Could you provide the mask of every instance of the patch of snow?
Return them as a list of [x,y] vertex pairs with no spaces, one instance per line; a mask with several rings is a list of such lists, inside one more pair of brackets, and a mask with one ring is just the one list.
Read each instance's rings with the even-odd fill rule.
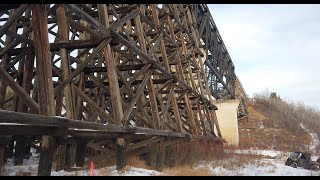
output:
[[[24,159],[23,161],[23,165],[14,166],[14,161],[12,158],[8,158],[6,163],[4,166],[4,175],[7,176],[16,176],[17,173],[30,173],[30,175],[37,175],[38,164],[39,160],[39,154],[32,153],[32,156],[28,159]],[[31,148],[31,152],[36,151],[32,148]]]
[[250,154],[257,155],[268,156],[272,158],[277,158],[279,159],[283,157],[287,157],[290,153],[291,152],[286,152],[271,150],[260,150],[256,149],[244,150],[232,150],[232,151],[227,149],[223,150],[227,153],[234,152],[232,153],[245,154]]
[[250,164],[243,166],[245,167],[234,169],[227,169],[221,166],[215,167],[211,166],[211,170],[215,175],[224,176],[320,176],[320,172],[318,171],[313,171],[300,168],[295,168],[288,166],[284,165],[284,163],[275,161],[276,160],[268,159],[263,159],[262,162],[266,163],[262,165],[254,165]]
[[127,170],[123,172],[120,172],[116,170],[112,171],[112,175],[115,176],[159,176],[163,174],[154,170],[149,170],[140,168],[128,167],[127,166]]

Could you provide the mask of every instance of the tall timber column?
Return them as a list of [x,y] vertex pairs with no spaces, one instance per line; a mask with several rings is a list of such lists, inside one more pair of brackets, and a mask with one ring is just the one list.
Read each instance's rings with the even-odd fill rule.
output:
[[214,103],[217,107],[218,109],[216,112],[216,114],[220,128],[221,134],[223,139],[225,139],[228,145],[233,145],[238,146],[239,144],[238,122],[237,115],[237,111],[239,103],[239,99],[234,99],[230,100],[215,100]]
[[[119,86],[117,73],[116,70],[116,63],[112,53],[111,50],[110,44],[108,42],[107,47],[104,48],[105,62],[107,68],[109,84],[110,91],[112,103],[113,114],[117,125],[122,125],[122,120],[124,116],[123,111],[121,99]],[[116,155],[117,153],[117,170],[120,170],[124,168],[126,164],[125,157],[125,149],[124,151],[125,139],[123,138],[117,138],[116,142],[117,146]],[[105,4],[98,4],[98,8],[100,20],[102,24],[106,26],[107,29],[110,25],[109,24],[107,8]]]
[[[53,84],[52,79],[52,65],[50,53],[50,47],[48,37],[47,13],[45,4],[35,4],[32,9],[32,22],[34,37],[34,43],[36,58],[36,69],[38,81],[40,115],[51,116],[55,116]],[[53,137],[44,135],[42,138],[40,158],[38,172],[38,176],[48,176],[51,174],[51,170],[52,164],[55,145],[55,141]]]

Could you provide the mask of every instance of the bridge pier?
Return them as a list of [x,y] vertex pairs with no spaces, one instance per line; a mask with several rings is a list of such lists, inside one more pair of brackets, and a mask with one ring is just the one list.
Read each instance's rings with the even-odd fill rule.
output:
[[239,144],[238,122],[237,117],[237,111],[239,103],[239,99],[233,99],[231,100],[215,100],[214,103],[217,107],[218,109],[216,112],[217,119],[219,123],[220,129],[222,136],[222,138],[226,140],[227,144],[230,145],[238,146]]

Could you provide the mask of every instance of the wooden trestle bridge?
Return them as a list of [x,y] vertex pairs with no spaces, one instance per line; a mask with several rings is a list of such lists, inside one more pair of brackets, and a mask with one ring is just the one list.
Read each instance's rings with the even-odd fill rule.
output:
[[15,164],[22,164],[31,147],[39,149],[40,157],[38,175],[50,175],[54,153],[58,168],[63,169],[75,165],[82,167],[87,147],[94,148],[116,157],[118,170],[125,166],[125,154],[132,153],[140,154],[156,152],[155,164],[158,170],[162,170],[165,147],[178,142],[200,139],[207,141],[221,142],[222,138],[215,112],[214,99],[235,99],[235,75],[234,66],[206,4],[41,4],[0,4],[0,155],[0,169],[3,165],[4,157],[13,156]]

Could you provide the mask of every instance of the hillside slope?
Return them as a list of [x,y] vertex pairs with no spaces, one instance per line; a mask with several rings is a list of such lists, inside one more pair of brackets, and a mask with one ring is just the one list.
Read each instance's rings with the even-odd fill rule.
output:
[[249,114],[248,117],[241,120],[239,122],[240,149],[269,149],[281,151],[308,151],[319,155],[320,151],[319,135],[320,131],[319,121],[319,116],[315,116],[315,112],[302,105],[298,106],[297,105],[288,103],[277,96],[273,97],[264,96],[260,95],[247,102]]

